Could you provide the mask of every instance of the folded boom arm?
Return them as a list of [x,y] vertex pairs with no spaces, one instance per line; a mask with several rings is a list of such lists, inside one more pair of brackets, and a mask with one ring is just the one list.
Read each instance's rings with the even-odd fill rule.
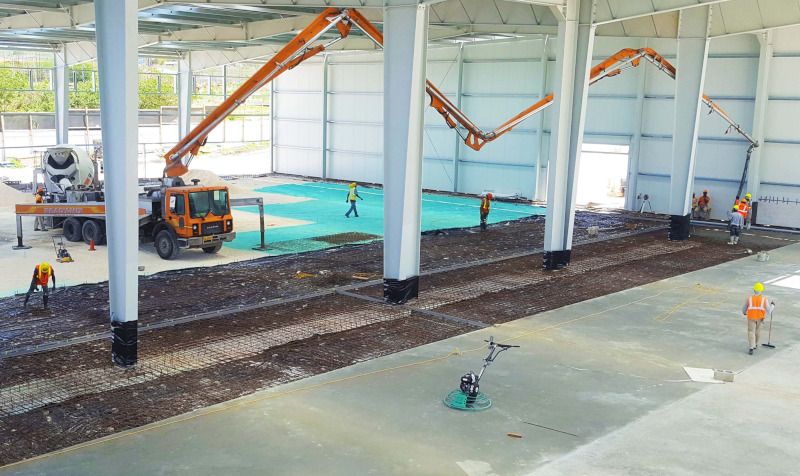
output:
[[[215,127],[256,91],[283,73],[348,36],[354,25],[377,44],[383,46],[383,34],[359,12],[353,9],[328,8],[314,20],[221,104],[165,155],[167,164],[164,170],[164,176],[175,177],[185,174],[192,159],[206,141],[208,136]],[[455,129],[469,147],[479,150],[487,143],[510,131],[519,124],[552,104],[555,95],[550,94],[493,130],[486,133],[479,128],[440,91],[427,79],[426,90],[431,99],[431,106],[441,114],[449,127]],[[618,75],[624,70],[639,65],[643,58],[674,79],[676,72],[675,68],[651,48],[636,49],[624,49],[595,66],[590,70],[590,85],[604,78]],[[751,144],[750,151],[759,144],[704,94],[701,101],[730,124],[729,128],[745,137]],[[335,26],[340,36],[317,46],[309,46]]]

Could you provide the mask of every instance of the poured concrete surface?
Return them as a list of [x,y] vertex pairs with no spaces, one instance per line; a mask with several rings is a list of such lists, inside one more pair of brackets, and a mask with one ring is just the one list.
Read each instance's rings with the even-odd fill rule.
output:
[[[795,450],[800,419],[800,388],[796,381],[800,348],[793,347],[800,337],[800,329],[794,317],[800,305],[796,290],[767,284],[766,295],[777,302],[772,340],[778,349],[759,348],[755,356],[747,356],[746,323],[740,309],[754,282],[795,275],[800,269],[800,244],[773,251],[769,262],[757,263],[754,256],[552,311],[307,379],[40,459],[5,468],[4,474],[155,474],[181,472],[196,474],[393,474],[470,475],[579,474],[748,474],[764,470],[785,475],[800,467],[800,453]],[[482,349],[428,362],[453,352],[479,348],[490,334],[520,347],[501,354],[485,375],[481,388],[495,403],[487,412],[467,413],[446,408],[441,401],[467,370],[479,368],[486,351]],[[738,372],[734,384],[707,384],[688,381],[684,366],[732,370]],[[522,434],[521,439],[507,437],[508,432]]]

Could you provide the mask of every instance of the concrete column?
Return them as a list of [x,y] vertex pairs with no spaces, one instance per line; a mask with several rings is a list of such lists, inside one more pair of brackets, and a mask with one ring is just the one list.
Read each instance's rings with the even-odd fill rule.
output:
[[[461,111],[462,103],[463,79],[463,54],[464,52],[463,43],[460,43],[457,62],[458,72],[456,98],[456,107]],[[458,134],[454,134],[455,146],[454,152],[453,167],[454,174],[453,177],[453,192],[458,193],[459,175],[460,152],[463,142],[461,138]]]
[[[637,202],[636,198],[638,193],[637,188],[642,130],[642,123],[646,81],[648,65],[642,64],[638,72],[639,78],[636,101],[634,108],[634,133],[629,151],[629,158],[627,182],[625,193],[625,208],[628,210],[635,210]],[[645,39],[642,46],[647,48],[647,40]]]
[[[540,171],[547,163],[549,155],[549,150],[545,150],[544,145],[544,139],[545,117],[544,110],[538,114],[537,144],[538,144],[536,163],[535,186],[533,198],[536,200],[546,200],[547,182],[547,176]],[[548,48],[549,36],[544,37],[540,63],[542,67],[541,78],[541,83],[539,101],[548,95],[547,85],[548,63],[549,59]]]
[[99,74],[102,78],[100,85],[101,121],[105,163],[106,202],[109,273],[109,290],[112,339],[112,360],[115,364],[126,367],[134,365],[137,360],[138,287],[137,276],[138,252],[138,190],[137,167],[138,93],[137,38],[137,3],[124,0],[105,0],[94,4],[95,11]]
[[323,58],[322,73],[322,111],[321,126],[322,138],[321,142],[322,146],[321,151],[321,178],[327,178],[327,151],[328,123],[327,119],[328,115],[328,77],[329,71],[328,58],[328,54],[324,54]]
[[561,269],[569,264],[572,242],[578,169],[580,160],[588,89],[588,81],[591,64],[594,35],[593,21],[595,10],[594,2],[590,0],[568,0],[566,10],[565,21],[559,21],[556,68],[556,81],[554,95],[554,113],[551,128],[550,156],[544,246],[543,267],[547,270]]
[[423,148],[428,10],[426,4],[385,7],[384,16],[384,272],[384,301],[400,304],[419,295],[422,166]]
[[751,163],[748,170],[747,187],[745,193],[751,193],[752,199],[751,224],[757,224],[758,202],[760,190],[760,174],[764,143],[764,121],[769,98],[769,79],[773,50],[773,35],[772,30],[759,34],[760,50],[758,74],[754,109],[753,136],[760,146],[752,150]]
[[53,81],[55,104],[55,118],[56,144],[69,144],[68,134],[69,124],[69,76],[70,72],[66,60],[66,53],[63,47],[55,52],[55,65],[53,73]]
[[703,91],[709,43],[708,37],[711,15],[711,7],[707,6],[681,10],[680,15],[677,45],[676,84],[672,158],[668,212],[670,216],[669,240],[688,240],[691,206],[691,185],[693,181],[701,101]]
[[192,82],[191,58],[188,53],[187,55],[179,59],[178,64],[178,124],[179,140],[188,135],[191,130],[191,103],[193,91]]

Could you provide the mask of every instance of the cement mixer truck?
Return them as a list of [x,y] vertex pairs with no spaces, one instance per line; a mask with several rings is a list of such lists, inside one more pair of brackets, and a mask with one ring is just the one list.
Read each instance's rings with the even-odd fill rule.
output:
[[[202,186],[196,181],[188,186],[178,177],[170,179],[170,186],[160,185],[145,188],[139,195],[139,238],[141,243],[154,243],[157,252],[162,259],[175,259],[182,249],[200,248],[207,253],[215,253],[221,249],[223,243],[235,239],[228,188],[221,186]],[[43,154],[40,167],[34,171],[34,190],[43,189],[46,198],[45,203],[16,205],[18,248],[25,248],[22,243],[22,216],[44,217],[46,225],[52,228],[62,228],[66,240],[74,242],[83,240],[88,244],[102,245],[106,242],[105,223],[106,218],[104,185],[98,180],[98,162],[82,148],[66,145],[48,148]]]

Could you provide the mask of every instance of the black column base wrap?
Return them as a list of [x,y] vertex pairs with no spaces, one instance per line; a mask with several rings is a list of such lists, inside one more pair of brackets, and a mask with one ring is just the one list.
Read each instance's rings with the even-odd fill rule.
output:
[[137,363],[138,321],[118,322],[112,321],[111,325],[112,333],[112,362],[118,366],[127,367],[133,366]]
[[402,280],[385,278],[383,287],[384,293],[384,301],[393,304],[402,304],[413,298],[417,298],[419,294],[419,275]]
[[751,225],[757,225],[757,221],[758,203],[759,202],[755,201],[751,203],[750,218]]
[[568,266],[571,256],[571,250],[557,250],[555,251],[545,251],[543,257],[543,270],[558,270]]
[[690,227],[691,213],[684,216],[678,215],[670,215],[670,226],[668,238],[669,241],[684,241],[688,239],[690,235]]

